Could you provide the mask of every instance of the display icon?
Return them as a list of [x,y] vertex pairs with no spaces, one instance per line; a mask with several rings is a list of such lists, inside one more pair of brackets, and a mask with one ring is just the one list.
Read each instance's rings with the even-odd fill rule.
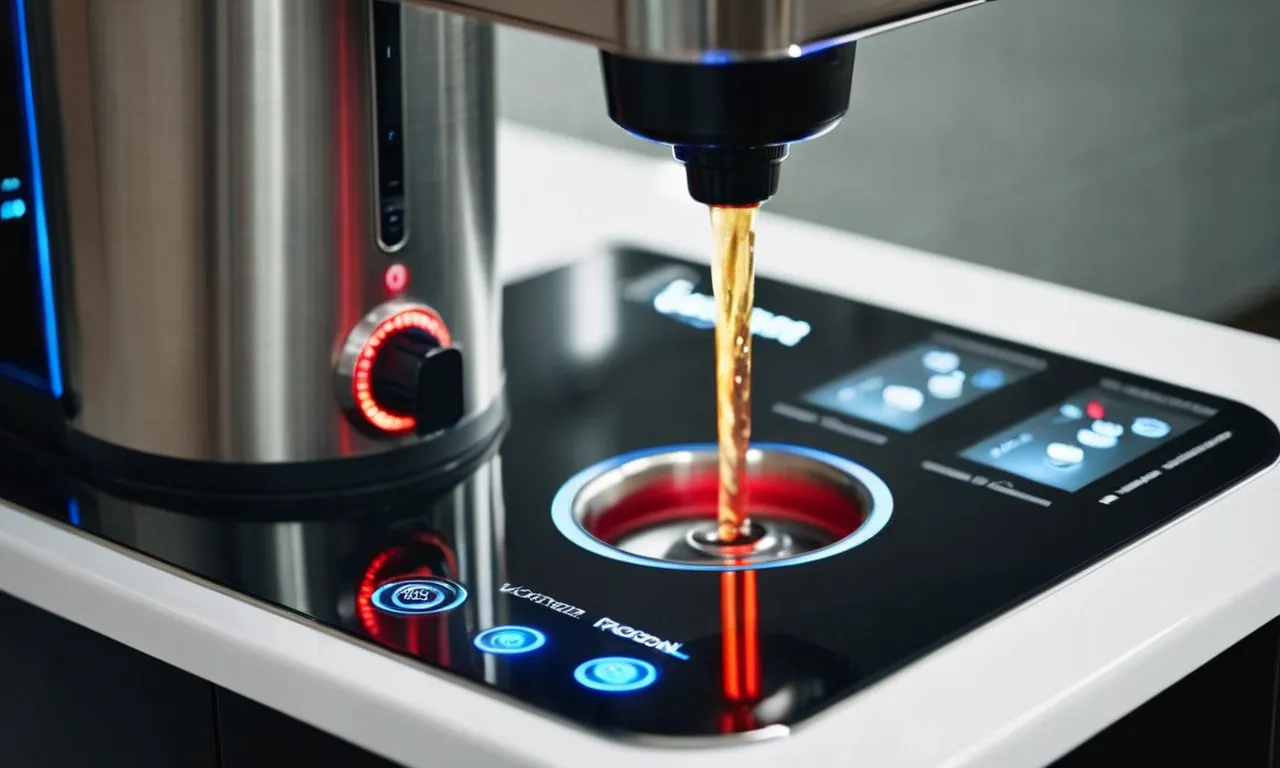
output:
[[1124,433],[1124,428],[1121,424],[1109,421],[1099,419],[1094,421],[1092,425],[1092,431],[1100,435],[1115,438],[1121,437]]
[[949,400],[959,397],[963,393],[964,374],[960,371],[954,371],[949,374],[936,374],[930,377],[927,384],[927,389],[931,395],[940,399]]
[[1105,434],[1101,434],[1091,429],[1080,429],[1077,433],[1076,439],[1080,444],[1090,448],[1099,449],[1110,449],[1115,447],[1118,441],[1116,437]]
[[1138,417],[1133,422],[1130,428],[1133,434],[1144,438],[1153,439],[1159,439],[1169,435],[1172,429],[1170,424],[1162,420],[1151,417]]
[[1006,379],[1005,371],[995,368],[987,368],[981,370],[974,374],[970,381],[973,386],[979,389],[988,390],[993,390],[1004,386]]
[[1084,418],[1084,413],[1081,408],[1071,403],[1068,403],[1061,406],[1058,411],[1058,418],[1054,418],[1054,423],[1062,423],[1072,421],[1076,421]]
[[948,374],[956,370],[960,364],[960,357],[956,353],[946,350],[931,350],[922,357],[923,365],[929,370],[938,374]]
[[1070,469],[1078,466],[1084,461],[1084,452],[1079,446],[1058,442],[1050,442],[1046,448],[1046,461],[1052,466],[1059,469]]
[[899,411],[910,412],[918,411],[924,405],[924,394],[916,388],[899,385],[888,385],[882,392],[882,399],[886,405]]

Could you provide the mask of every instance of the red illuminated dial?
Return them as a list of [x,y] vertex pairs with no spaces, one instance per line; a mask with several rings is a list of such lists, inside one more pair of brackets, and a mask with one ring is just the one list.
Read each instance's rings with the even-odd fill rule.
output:
[[384,304],[366,316],[348,338],[339,361],[339,396],[359,425],[388,436],[433,433],[456,423],[463,416],[461,352],[452,346],[452,336],[439,314],[425,305],[397,301]]

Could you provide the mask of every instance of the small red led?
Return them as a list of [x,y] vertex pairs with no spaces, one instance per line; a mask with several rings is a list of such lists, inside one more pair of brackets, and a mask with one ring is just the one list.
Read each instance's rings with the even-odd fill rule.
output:
[[379,347],[393,334],[410,329],[417,329],[432,335],[442,347],[451,346],[451,335],[443,320],[434,312],[424,308],[409,308],[387,318],[377,326],[361,349],[356,359],[352,380],[352,388],[355,404],[367,421],[381,431],[391,434],[404,434],[412,432],[416,425],[415,417],[392,413],[382,408],[375,400],[372,393],[372,372]]
[[1105,415],[1105,408],[1100,402],[1094,401],[1089,401],[1086,406],[1086,412],[1089,418],[1094,419],[1102,419]]
[[384,284],[388,292],[396,294],[404,290],[408,286],[409,275],[407,267],[405,265],[397,263],[388,267],[384,275]]

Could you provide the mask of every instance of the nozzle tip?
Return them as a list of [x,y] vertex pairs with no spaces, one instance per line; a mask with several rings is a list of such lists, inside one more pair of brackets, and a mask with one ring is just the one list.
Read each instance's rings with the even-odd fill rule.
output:
[[788,155],[788,146],[783,144],[752,147],[711,147],[675,145],[674,156],[685,165],[688,191],[695,200],[708,205],[735,206],[756,205],[770,199],[778,190],[782,162]]

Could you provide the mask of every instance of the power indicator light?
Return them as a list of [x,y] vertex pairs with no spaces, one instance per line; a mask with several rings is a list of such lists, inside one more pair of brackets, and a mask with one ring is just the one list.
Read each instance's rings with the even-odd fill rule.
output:
[[625,693],[647,688],[657,680],[658,674],[655,666],[647,662],[627,657],[603,657],[584,662],[575,669],[574,676],[578,683],[592,690],[608,693]]
[[392,294],[397,294],[406,289],[409,281],[409,273],[407,267],[403,264],[396,263],[389,266],[384,274],[384,285],[388,292]]
[[1095,401],[1091,401],[1086,404],[1085,412],[1089,418],[1095,420],[1104,418],[1105,414],[1105,408],[1102,403]]
[[488,629],[480,633],[474,640],[475,647],[482,652],[497,655],[514,655],[532,652],[546,645],[546,636],[536,629],[515,625],[503,625]]

